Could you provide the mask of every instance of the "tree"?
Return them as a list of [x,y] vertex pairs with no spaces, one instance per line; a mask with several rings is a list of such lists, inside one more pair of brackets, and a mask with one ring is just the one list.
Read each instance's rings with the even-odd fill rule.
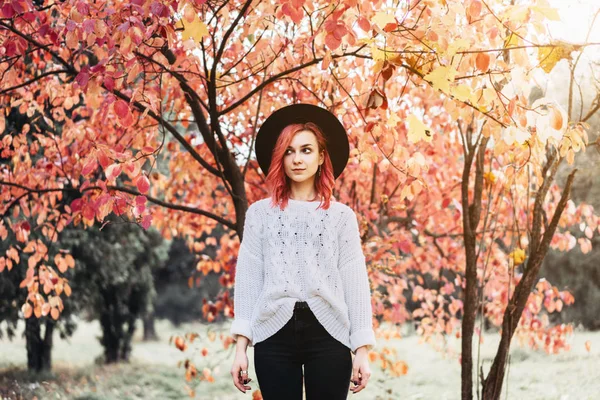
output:
[[[357,0],[260,2],[195,0],[164,5],[158,2],[100,3],[53,4],[45,7],[13,2],[2,8],[4,77],[0,91],[10,105],[46,121],[66,121],[63,131],[46,139],[32,130],[35,151],[43,152],[46,162],[34,165],[18,156],[25,153],[23,142],[29,131],[12,131],[6,140],[5,156],[15,158],[1,179],[3,204],[15,203],[14,222],[2,229],[18,230],[21,213],[38,216],[38,224],[60,220],[59,231],[69,223],[91,227],[112,213],[159,229],[164,237],[185,236],[191,249],[199,253],[207,245],[199,239],[220,224],[232,231],[220,238],[217,258],[199,260],[197,268],[221,271],[223,288],[231,288],[237,252],[248,202],[264,195],[257,163],[248,156],[257,126],[269,112],[288,102],[318,103],[335,112],[350,129],[351,161],[335,192],[336,197],[359,210],[373,283],[387,287],[387,298],[375,298],[375,312],[398,323],[409,317],[403,307],[384,307],[402,300],[407,267],[441,276],[440,269],[455,269],[457,278],[440,286],[447,296],[465,285],[465,302],[455,297],[448,301],[439,293],[414,286],[413,295],[422,299],[420,330],[424,335],[449,335],[460,325],[455,313],[463,309],[464,335],[473,334],[473,270],[483,269],[473,262],[473,240],[457,221],[485,222],[483,232],[472,230],[482,244],[491,238],[479,195],[486,182],[508,185],[516,176],[515,196],[529,205],[525,170],[537,178],[543,170],[546,146],[558,148],[569,161],[585,142],[585,128],[566,123],[567,117],[551,102],[530,105],[522,90],[532,78],[524,72],[537,67],[549,71],[559,61],[585,49],[587,44],[548,43],[543,22],[559,16],[544,0],[528,5],[499,2],[415,0],[390,7],[378,0],[359,4]],[[497,293],[484,314],[495,319],[507,305],[509,288],[502,284],[508,256],[497,247],[487,245],[492,268],[486,290]],[[234,315],[229,290],[223,290],[214,302],[206,302],[203,312],[210,322],[217,314]],[[517,212],[502,202],[496,210],[499,232],[511,234]],[[463,398],[472,398],[472,355],[466,346],[463,355]],[[68,191],[82,196],[61,213],[51,207]],[[486,154],[494,154],[494,165],[505,176],[496,180],[496,168],[481,179]],[[87,107],[68,120],[62,116],[81,97]],[[57,105],[52,115],[36,114],[38,103],[46,101]],[[469,162],[476,162],[474,187],[470,190],[471,168],[460,157],[462,147]],[[163,160],[163,152],[170,152],[168,173],[153,168]],[[546,114],[540,118],[523,118],[532,106]],[[567,207],[569,222],[582,215],[575,207]],[[470,254],[461,254],[463,234]],[[453,184],[461,165],[467,173]],[[461,143],[458,120],[464,136],[472,140]],[[560,203],[557,197],[546,203],[541,208]],[[563,143],[568,137],[578,149]],[[535,63],[527,52],[538,53]],[[593,216],[585,222],[595,228]],[[550,194],[558,189],[547,183]],[[445,309],[452,315],[442,319]]]
[[155,294],[152,270],[160,266],[167,258],[168,244],[162,240],[162,236],[154,230],[145,231],[133,224],[112,221],[99,230],[65,229],[60,244],[70,251],[79,266],[74,275],[73,281],[80,289],[80,303],[84,304],[91,316],[99,319],[102,330],[101,344],[104,348],[104,362],[109,363],[128,361],[131,350],[131,342],[136,326],[136,321],[146,316],[151,310]]

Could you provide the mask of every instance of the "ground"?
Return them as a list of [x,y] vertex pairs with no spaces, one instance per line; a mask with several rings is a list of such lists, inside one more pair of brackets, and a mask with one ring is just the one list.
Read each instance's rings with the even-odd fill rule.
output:
[[[224,351],[220,340],[210,341],[206,338],[207,326],[198,324],[175,327],[165,321],[159,321],[157,325],[160,341],[143,343],[137,331],[131,363],[108,366],[97,365],[94,360],[103,352],[97,339],[101,331],[97,323],[80,322],[78,330],[68,342],[56,336],[53,354],[53,373],[35,376],[27,373],[24,339],[18,338],[12,341],[0,340],[0,398],[21,399],[87,399],[189,399],[185,388],[184,369],[177,367],[177,362],[192,356],[201,374],[206,365],[214,371],[215,382],[198,382],[195,399],[252,399],[251,393],[242,394],[233,385],[229,374],[234,348]],[[577,331],[569,340],[572,346],[571,352],[555,355],[551,355],[514,345],[512,349],[508,383],[504,382],[503,399],[586,400],[596,399],[600,390],[600,332]],[[407,335],[400,339],[378,339],[378,350],[386,347],[397,350],[398,358],[408,364],[408,375],[393,378],[380,370],[378,361],[371,363],[373,375],[367,389],[354,395],[349,392],[349,397],[356,400],[387,399],[460,399],[460,366],[456,356],[440,353],[414,335]],[[171,335],[183,334],[194,330],[202,335],[185,354],[167,343]],[[481,349],[481,358],[484,362],[484,371],[488,369],[495,351],[496,335],[487,334]],[[252,392],[258,388],[253,370],[253,348],[248,351]],[[213,330],[227,334],[229,328],[229,323],[210,326]],[[460,341],[452,339],[448,344],[450,350],[459,350]],[[199,351],[203,346],[209,350],[206,358]],[[591,342],[590,352],[586,348],[585,341]]]

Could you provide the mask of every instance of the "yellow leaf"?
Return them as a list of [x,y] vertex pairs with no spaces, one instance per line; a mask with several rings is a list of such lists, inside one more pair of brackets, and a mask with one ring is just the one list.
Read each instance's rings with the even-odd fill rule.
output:
[[204,37],[208,35],[208,29],[205,23],[199,20],[198,16],[194,13],[194,18],[192,22],[186,22],[185,25],[183,19],[179,20],[176,25],[177,28],[183,28],[182,35],[182,40],[185,41],[191,38],[193,38],[195,42],[200,42]]
[[373,18],[372,17],[371,22],[375,23],[376,25],[382,29],[384,29],[385,28],[387,24],[393,24],[397,23],[395,17],[384,12],[377,12]]
[[555,47],[542,47],[538,48],[538,55],[539,65],[546,73],[550,73],[551,71],[558,62],[563,59],[571,59],[571,55],[572,51],[576,50],[576,47],[567,43],[563,42],[557,42]]
[[549,20],[555,21],[559,21],[560,19],[559,13],[558,13],[557,9],[551,7],[533,6],[531,10],[540,14],[544,16]]
[[451,88],[451,93],[456,99],[460,101],[465,102],[468,100],[472,103],[474,103],[472,99],[472,90],[469,86],[465,84],[462,84]]
[[423,140],[427,142],[431,142],[432,138],[432,134],[430,129],[418,118],[414,114],[410,114],[407,118],[408,128],[408,140],[413,143],[414,143],[420,140]]
[[514,265],[518,265],[522,263],[525,259],[525,253],[524,249],[517,249],[515,250],[509,254],[509,257],[513,259],[514,263]]
[[424,76],[424,79],[432,83],[435,90],[440,90],[445,93],[450,93],[450,82],[453,82],[457,72],[453,67],[441,66],[434,70],[430,73]]
[[507,48],[519,46],[520,44],[521,39],[516,35],[513,33],[511,33],[505,40],[504,44],[504,48]]
[[470,47],[471,45],[469,41],[465,39],[459,39],[454,41],[448,46],[448,47],[446,52],[448,56],[449,57],[453,57],[458,51],[466,49]]

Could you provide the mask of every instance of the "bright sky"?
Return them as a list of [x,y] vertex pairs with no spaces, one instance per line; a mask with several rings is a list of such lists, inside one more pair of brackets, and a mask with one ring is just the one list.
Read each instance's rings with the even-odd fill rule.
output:
[[[600,9],[600,0],[549,0],[550,5],[558,10],[561,17],[561,21],[551,21],[548,26],[550,31],[553,32],[553,38],[563,40],[574,43],[583,43],[585,39],[594,14]],[[600,43],[600,15],[595,22],[593,31],[590,37],[591,42]],[[600,46],[594,46],[599,49]]]

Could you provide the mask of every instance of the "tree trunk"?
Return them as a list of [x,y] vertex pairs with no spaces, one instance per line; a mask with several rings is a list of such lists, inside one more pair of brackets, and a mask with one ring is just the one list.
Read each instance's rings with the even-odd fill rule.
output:
[[42,338],[40,320],[34,316],[26,319],[26,342],[27,354],[28,370],[36,372],[47,371],[51,370],[51,356],[53,341],[53,334],[55,323],[50,320],[46,321],[45,326],[45,331]]
[[143,324],[143,341],[158,341],[158,336],[156,332],[155,323],[155,316],[154,312],[149,313],[149,314],[142,318]]
[[101,343],[104,348],[105,362],[107,364],[119,362],[121,343],[123,336],[123,325],[119,309],[118,302],[114,287],[110,287],[103,291],[102,295],[104,299],[103,309],[101,313],[100,319],[103,335],[101,339]]
[[532,239],[530,247],[531,251],[525,267],[523,275],[507,305],[503,316],[501,340],[494,361],[486,378],[482,383],[482,400],[500,400],[501,391],[505,373],[505,368],[512,338],[517,327],[532,289],[536,282],[543,260],[548,252],[549,246],[569,197],[576,169],[569,175],[564,189],[551,221],[543,234],[541,234],[542,206],[545,196],[558,166],[550,156],[549,158],[550,175],[546,175],[544,170],[544,181],[536,197],[532,227]]

